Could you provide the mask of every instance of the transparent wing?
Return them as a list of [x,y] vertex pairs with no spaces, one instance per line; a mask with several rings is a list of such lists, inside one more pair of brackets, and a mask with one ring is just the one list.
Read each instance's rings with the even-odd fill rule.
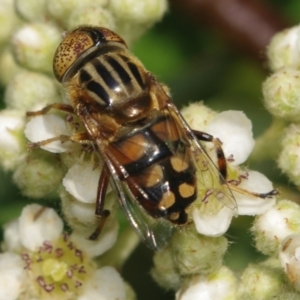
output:
[[144,210],[138,203],[134,198],[130,191],[125,183],[120,180],[111,163],[107,166],[110,168],[112,178],[111,183],[115,191],[116,191],[119,202],[129,221],[140,238],[150,249],[155,250],[159,250],[165,246],[175,230],[175,226],[171,224],[168,220],[161,218],[157,219],[152,217],[148,214]]
[[[229,208],[233,210],[235,215],[237,215],[237,205],[234,197],[230,189],[225,180],[220,173],[218,168],[215,164],[193,132],[162,87],[162,86],[158,84],[153,85],[154,92],[160,103],[165,103],[165,107],[160,110],[170,119],[174,121],[172,122],[165,123],[165,128],[163,129],[166,133],[166,136],[179,136],[180,140],[186,140],[187,146],[191,149],[197,170],[197,178],[198,200],[205,202],[215,200],[219,201]],[[172,150],[175,156],[181,150],[173,146]]]

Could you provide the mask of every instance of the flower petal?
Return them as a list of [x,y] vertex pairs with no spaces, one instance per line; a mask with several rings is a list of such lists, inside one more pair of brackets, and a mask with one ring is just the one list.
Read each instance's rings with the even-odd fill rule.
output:
[[93,257],[98,256],[102,254],[112,247],[115,243],[117,239],[119,226],[116,220],[114,220],[114,222],[104,227],[97,240],[93,241],[92,240],[88,240],[85,236],[76,232],[72,232],[71,239],[75,244],[79,245],[83,245],[80,247],[87,252],[89,256]]
[[13,252],[17,252],[21,251],[22,247],[19,229],[19,219],[12,221],[4,225],[4,241],[3,248],[7,251]]
[[25,286],[26,274],[24,268],[24,263],[20,256],[12,253],[7,252],[5,253],[1,253],[0,256],[0,300],[13,300],[17,299],[20,294]]
[[67,191],[78,200],[87,203],[95,203],[96,199],[97,190],[101,169],[99,168],[94,168],[93,163],[82,162],[81,163],[77,163],[72,166],[68,171],[63,180],[63,184]]
[[253,149],[255,144],[253,137],[252,130],[252,126],[251,122],[242,111],[230,111],[225,111],[218,114],[209,124],[205,129],[206,132],[220,139],[222,143],[222,147],[226,157],[233,155],[234,161],[231,163],[234,165],[238,165],[242,163],[246,160]]
[[192,214],[196,229],[199,233],[208,236],[216,237],[221,235],[225,233],[229,227],[234,213],[234,211],[229,208],[225,206],[213,213],[208,213],[204,210],[197,209],[196,206],[193,210]]
[[234,274],[228,268],[223,266],[220,270],[212,275],[207,277],[203,276],[198,276],[193,278],[189,283],[188,288],[183,291],[180,290],[176,295],[176,300],[219,300],[236,299],[237,285],[237,281]]
[[[262,199],[262,198],[251,196],[253,195],[247,195],[243,194],[233,191],[238,207],[238,211],[239,215],[252,215],[263,214],[271,208],[276,204],[276,197]],[[274,189],[271,181],[265,176],[261,173],[256,171],[248,171],[248,178],[242,181],[239,187],[248,191],[252,191],[256,193],[266,193]]]
[[[26,137],[33,143],[38,142],[55,137],[61,135],[65,135],[69,136],[70,134],[64,119],[54,114],[47,114],[49,115],[44,115],[33,117],[27,124],[24,132]],[[60,153],[68,151],[72,146],[72,142],[68,141],[63,143],[60,141],[55,141],[42,146],[41,148],[50,152],[56,153]]]
[[61,234],[63,230],[63,222],[54,210],[50,208],[46,208],[36,204],[32,204],[26,206],[22,211],[19,221],[19,227],[22,244],[28,249],[34,251],[43,244],[44,241],[52,241],[57,239]]
[[84,291],[82,295],[78,297],[78,300],[125,300],[126,296],[125,285],[121,277],[117,271],[111,267],[107,266],[100,269],[96,271],[90,281],[85,283],[84,287]]

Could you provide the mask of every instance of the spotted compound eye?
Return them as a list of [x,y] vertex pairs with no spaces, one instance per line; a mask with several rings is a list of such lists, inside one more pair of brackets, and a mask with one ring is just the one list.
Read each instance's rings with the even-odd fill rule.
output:
[[53,64],[53,68],[54,74],[57,80],[61,82],[64,75],[69,68],[83,53],[89,49],[94,46],[94,42],[91,36],[86,32],[81,31],[79,30],[68,33],[64,39],[60,44],[57,49],[54,56]]
[[123,44],[123,46],[127,47],[126,44],[122,38],[112,31],[108,29],[100,27],[79,27],[79,28],[66,34],[66,36],[58,47],[55,53],[53,63],[53,68],[54,74],[57,80],[61,83],[64,76],[69,69],[77,60],[81,56],[89,50],[94,47],[98,47],[105,43],[116,43]]

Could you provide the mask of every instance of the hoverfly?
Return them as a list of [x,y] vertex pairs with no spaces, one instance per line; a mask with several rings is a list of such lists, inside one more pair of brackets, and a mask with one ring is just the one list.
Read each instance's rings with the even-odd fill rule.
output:
[[[27,113],[28,117],[45,114],[52,108],[78,115],[87,131],[70,136],[69,140],[81,143],[91,142],[103,163],[103,168],[99,179],[96,206],[96,214],[102,217],[101,227],[110,213],[104,209],[104,200],[109,180],[116,191],[120,204],[137,233],[150,248],[156,249],[164,245],[171,231],[172,224],[182,225],[188,223],[188,211],[192,203],[200,196],[205,202],[214,197],[230,208],[236,210],[236,203],[226,179],[226,161],[219,140],[208,134],[191,129],[172,102],[165,89],[150,72],[145,69],[141,62],[130,53],[123,39],[115,33],[107,29],[99,27],[80,27],[75,30],[67,33],[55,53],[53,67],[56,79],[63,84],[71,105],[57,103],[49,105],[40,111]],[[215,143],[218,167],[214,164],[198,140]],[[56,139],[63,141],[62,136],[34,143],[34,147],[42,146]],[[253,195],[264,198],[274,195],[276,190],[269,193]],[[90,237],[94,238],[99,234],[100,228]],[[206,191],[203,195],[199,195],[199,188]]]

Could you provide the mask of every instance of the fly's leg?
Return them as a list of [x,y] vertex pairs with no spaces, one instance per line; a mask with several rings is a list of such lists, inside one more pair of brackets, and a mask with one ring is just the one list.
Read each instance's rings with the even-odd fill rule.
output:
[[218,167],[220,173],[225,180],[227,179],[227,165],[225,156],[221,145],[222,145],[221,141],[217,138],[216,138],[211,135],[207,133],[195,130],[193,130],[193,132],[198,139],[205,142],[210,142],[214,144],[216,151]]
[[31,150],[36,149],[34,148],[39,148],[48,144],[55,141],[59,141],[62,143],[67,141],[71,141],[79,143],[88,143],[92,141],[86,132],[81,132],[83,133],[76,133],[70,136],[66,135],[61,135],[51,138],[36,142],[29,142],[27,145],[28,149]]
[[106,165],[104,165],[99,178],[97,193],[96,206],[95,213],[96,215],[101,217],[100,223],[99,224],[95,230],[90,236],[89,239],[92,240],[96,240],[100,234],[110,214],[110,210],[104,209],[104,207],[106,192],[108,187],[109,179],[109,171]]
[[[51,138],[37,142],[29,142],[27,146],[30,150],[44,146],[52,142],[57,141],[63,142],[70,141],[81,143],[90,142],[90,138],[87,133],[83,132],[84,133],[76,133],[70,136],[66,135],[61,135]],[[36,111],[32,112],[30,111],[26,113],[27,118],[28,117],[34,117],[47,114],[51,109],[54,109],[68,113],[73,114],[75,113],[73,108],[71,105],[60,103],[54,103],[44,107],[43,109]]]
[[74,109],[71,105],[60,103],[55,103],[48,105],[43,108],[43,109],[36,111],[32,112],[30,111],[26,113],[27,118],[28,117],[31,117],[43,115],[48,113],[51,109],[55,109],[61,111],[73,114],[75,113],[74,110]]
[[230,189],[242,194],[247,195],[249,195],[265,199],[266,198],[271,198],[276,195],[278,195],[278,191],[274,189],[269,192],[265,193],[261,193],[251,192],[243,189],[239,187],[235,184],[229,181],[228,182],[227,173],[227,164],[225,156],[222,148],[222,144],[220,140],[207,133],[195,130],[193,130],[193,132],[198,139],[205,142],[212,142],[215,146],[217,157],[217,162],[220,174],[221,174],[221,179],[220,177],[221,183],[223,178],[224,178],[227,184],[230,188]]

